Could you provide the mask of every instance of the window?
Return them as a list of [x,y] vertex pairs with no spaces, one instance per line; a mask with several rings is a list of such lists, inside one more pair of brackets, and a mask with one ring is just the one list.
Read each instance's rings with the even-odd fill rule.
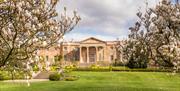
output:
[[46,61],[48,61],[49,57],[47,55],[46,57]]
[[111,51],[112,50],[115,48],[111,47]]
[[64,61],[67,61],[67,55],[64,55]]
[[60,61],[61,61],[61,57],[62,59],[61,55],[56,55],[55,57],[54,55],[54,60],[55,62]]
[[63,49],[67,51],[67,47],[63,47],[65,48]]
[[74,61],[78,61],[79,59],[79,52],[80,50],[77,46],[74,50],[74,55],[73,55],[74,57]]
[[48,51],[49,51],[49,48],[45,49]]
[[53,49],[58,50],[58,48],[56,47]]
[[76,47],[75,46],[74,51],[78,51],[79,49],[80,48]]
[[114,56],[112,55],[110,57],[112,62],[114,60]]

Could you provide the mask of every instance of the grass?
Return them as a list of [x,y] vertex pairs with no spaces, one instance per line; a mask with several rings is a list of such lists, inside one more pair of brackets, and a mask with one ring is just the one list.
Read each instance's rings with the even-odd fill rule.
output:
[[75,75],[79,75],[80,77],[80,79],[76,81],[65,81],[45,82],[36,82],[32,83],[30,87],[27,87],[26,84],[20,83],[6,83],[0,82],[0,91],[180,91],[180,75],[174,75],[176,76],[168,75],[166,74],[168,73],[148,72],[74,72],[71,74]]

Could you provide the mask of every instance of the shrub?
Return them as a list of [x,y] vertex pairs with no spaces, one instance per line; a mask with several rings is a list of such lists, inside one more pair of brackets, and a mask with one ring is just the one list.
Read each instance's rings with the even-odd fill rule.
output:
[[75,76],[68,76],[70,77],[65,77],[64,80],[67,81],[75,81],[79,79],[79,77]]
[[109,71],[112,71],[113,67],[111,66],[109,66]]
[[74,64],[72,65],[74,69],[78,67],[76,66],[78,65]]
[[[24,74],[25,74],[27,73],[21,72],[20,71],[15,73],[14,74],[14,79],[24,79]],[[30,73],[28,73],[28,74],[31,78],[32,74]]]
[[128,64],[126,63],[124,63],[124,62],[117,59],[115,59],[115,61],[111,64],[114,66],[123,66]]
[[148,66],[148,62],[149,60],[145,57],[147,56],[143,55],[139,54],[138,56],[140,56],[136,59],[135,60],[133,56],[131,57],[130,58],[127,64],[128,67],[132,69],[137,68],[147,68]]
[[93,64],[89,67],[92,69],[96,69],[94,70],[99,69],[100,66],[98,65]]
[[55,66],[51,66],[50,69],[52,71],[58,71],[60,68],[61,67]]
[[52,73],[49,77],[49,80],[52,81],[59,81],[61,76],[59,75],[61,74],[55,73],[53,75]]
[[77,66],[75,65],[68,65],[67,67],[66,65],[64,69],[65,73],[69,73],[73,71],[73,70],[77,68]]
[[33,71],[37,71],[36,72],[40,70],[38,66],[36,64],[33,68]]
[[0,81],[5,80],[3,75],[4,74],[0,73]]

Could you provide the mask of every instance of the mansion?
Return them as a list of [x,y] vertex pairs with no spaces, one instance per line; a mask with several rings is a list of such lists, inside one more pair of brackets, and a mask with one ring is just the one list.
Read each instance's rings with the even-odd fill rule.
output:
[[39,50],[37,54],[39,56],[43,56],[47,62],[53,63],[58,55],[61,55],[61,61],[63,61],[65,63],[78,62],[80,64],[90,64],[101,63],[105,63],[109,64],[113,62],[116,60],[119,54],[117,52],[116,47],[117,41],[106,41],[100,40],[96,38],[92,37],[89,38],[81,41],[75,42],[62,42],[60,46],[52,47],[48,49],[43,50]]

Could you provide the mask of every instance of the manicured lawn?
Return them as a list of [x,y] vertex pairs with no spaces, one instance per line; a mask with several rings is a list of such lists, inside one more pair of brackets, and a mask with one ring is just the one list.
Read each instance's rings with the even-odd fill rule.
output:
[[167,75],[167,73],[155,73],[151,72],[147,73],[143,72],[74,72],[71,74],[75,75],[79,75],[80,77],[80,79],[76,81],[70,81],[46,82],[36,82],[32,83],[30,87],[27,87],[26,84],[20,83],[6,83],[0,82],[0,91],[180,91],[180,75],[172,76]]

